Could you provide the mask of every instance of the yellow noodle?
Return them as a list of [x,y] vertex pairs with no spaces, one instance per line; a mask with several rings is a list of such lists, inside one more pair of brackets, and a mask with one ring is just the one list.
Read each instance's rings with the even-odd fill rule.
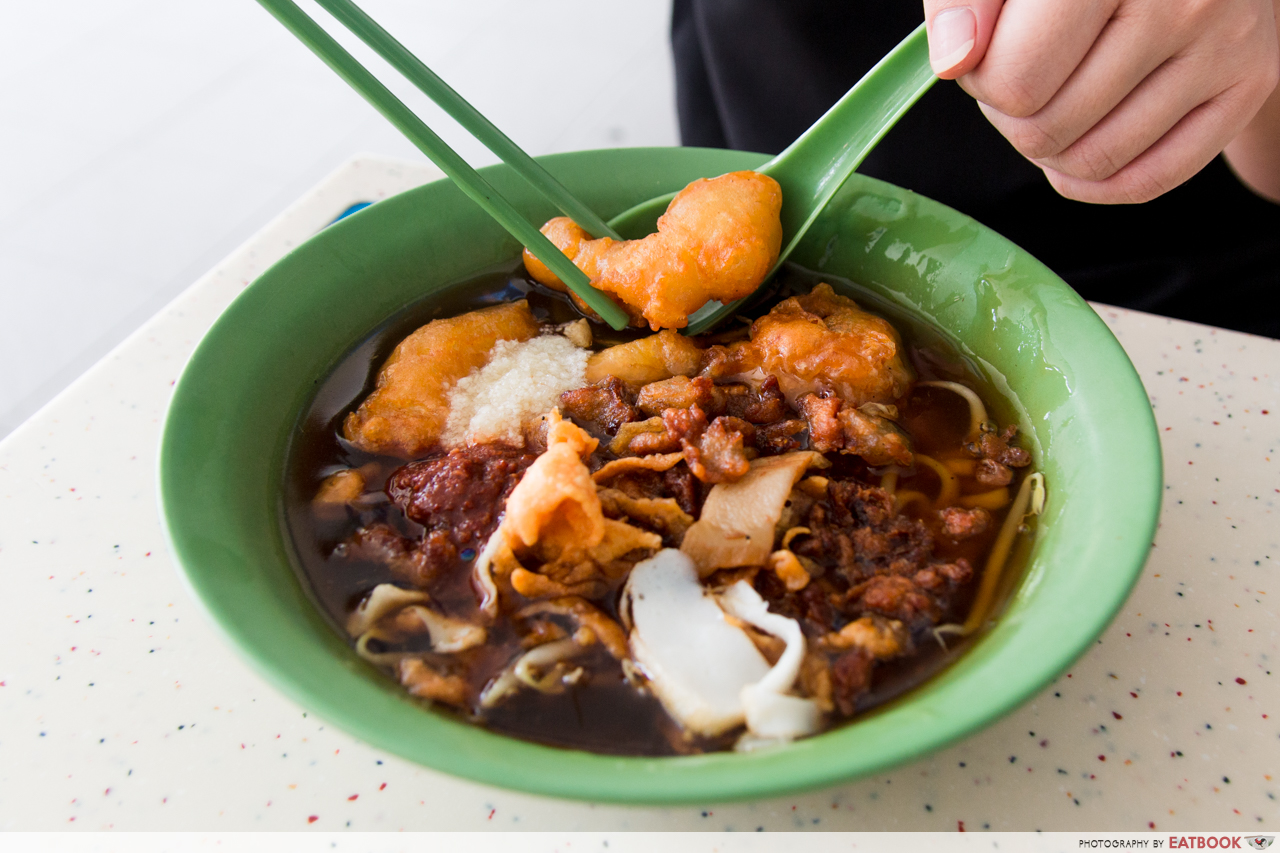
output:
[[[1020,528],[1028,515],[1037,514],[1043,506],[1044,478],[1042,473],[1034,473],[1025,478],[1019,489],[1007,516],[996,538],[984,569],[980,586],[970,611],[960,633],[966,635],[978,629],[985,621],[996,591],[1001,574]],[[1033,491],[1037,494],[1037,507],[1031,507]]]
[[943,460],[943,464],[947,466],[955,475],[962,477],[969,477],[973,476],[976,465],[976,460],[965,458],[952,458]]
[[384,652],[380,653],[369,650],[368,646],[369,640],[383,640],[382,636],[374,630],[369,630],[359,636],[354,647],[358,655],[374,664],[388,666],[398,666],[401,660],[412,657],[422,658],[422,654],[400,651]]
[[896,509],[899,513],[903,511],[910,505],[917,502],[923,504],[924,512],[928,512],[934,506],[929,498],[924,494],[918,491],[908,490],[898,492],[895,497]]
[[818,475],[814,475],[806,478],[797,484],[796,488],[816,500],[820,500],[826,497],[829,483],[828,478]]
[[520,689],[521,684],[532,687],[540,692],[549,693],[563,692],[565,680],[577,680],[566,661],[585,650],[572,639],[566,638],[534,647],[509,665],[484,688],[479,697],[480,707],[491,708]]
[[918,383],[916,387],[935,387],[947,389],[963,397],[969,403],[971,420],[969,432],[967,437],[971,440],[977,438],[981,431],[983,424],[987,422],[987,412],[983,403],[976,393],[961,383],[949,381],[923,381]]
[[959,496],[958,503],[962,506],[968,508],[980,507],[989,510],[996,510],[1002,508],[1008,504],[1010,499],[1008,487],[1000,487],[996,489],[981,493]]
[[899,470],[897,466],[892,466],[882,476],[880,488],[893,496],[896,489],[899,475]]
[[936,500],[936,507],[943,508],[954,505],[959,493],[959,481],[949,468],[931,457],[918,453],[913,456],[917,463],[923,463],[937,474],[941,482],[940,492]]
[[801,526],[795,526],[787,530],[782,537],[781,548],[788,550],[790,549],[790,544],[797,536],[804,535],[810,535],[812,532],[810,528]]
[[768,567],[784,584],[788,590],[793,592],[801,590],[810,583],[810,575],[794,553],[788,550],[779,550],[772,553],[768,560]]

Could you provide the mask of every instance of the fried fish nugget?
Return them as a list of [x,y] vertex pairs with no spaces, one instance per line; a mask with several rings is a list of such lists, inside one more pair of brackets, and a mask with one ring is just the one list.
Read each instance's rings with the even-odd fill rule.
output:
[[889,322],[860,308],[853,300],[835,293],[829,284],[819,283],[809,294],[785,299],[752,325],[750,340],[730,345],[717,360],[718,374],[747,374],[757,370],[777,377],[780,388],[793,404],[802,395],[830,390],[849,406],[857,407],[867,403],[889,403],[905,394],[913,377],[903,358],[901,339]]
[[378,373],[375,390],[344,420],[343,435],[361,450],[413,458],[422,455],[439,443],[450,411],[449,392],[457,381],[487,363],[494,344],[500,340],[527,340],[538,334],[539,327],[526,302],[522,300],[431,322],[412,333],[397,346]]
[[[607,237],[594,240],[571,220],[561,216],[547,222],[541,231],[591,278],[593,286],[618,298],[633,314],[638,313],[654,329],[686,327],[689,315],[710,300],[731,301],[753,293],[776,261],[781,247],[781,190],[775,180],[751,171],[739,171],[715,178],[695,180],[676,195],[658,222],[658,232],[639,240],[615,241]],[[524,263],[534,279],[555,289],[565,290],[559,279],[526,249]]]

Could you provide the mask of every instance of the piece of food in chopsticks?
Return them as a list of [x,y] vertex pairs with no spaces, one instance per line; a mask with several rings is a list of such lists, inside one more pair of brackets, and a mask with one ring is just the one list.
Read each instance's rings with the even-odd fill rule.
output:
[[[639,240],[616,241],[609,238],[593,239],[568,217],[556,217],[545,224],[541,231],[591,278],[592,286],[613,296],[639,324],[647,323],[652,330],[686,327],[689,316],[712,299],[727,303],[755,292],[777,260],[781,245],[781,190],[774,179],[751,171],[738,171],[715,178],[695,180],[678,193],[658,221],[658,231]],[[564,284],[526,249],[523,260],[533,279],[563,292]]]

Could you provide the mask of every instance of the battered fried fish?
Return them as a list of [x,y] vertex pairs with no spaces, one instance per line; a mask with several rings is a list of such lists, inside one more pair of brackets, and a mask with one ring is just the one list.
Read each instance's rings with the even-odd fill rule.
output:
[[708,350],[707,354],[714,377],[750,374],[776,376],[781,390],[793,404],[807,393],[833,392],[847,405],[855,407],[870,403],[890,403],[905,394],[913,377],[902,357],[902,343],[895,329],[884,319],[863,311],[853,300],[835,293],[827,283],[819,283],[809,294],[784,300],[752,324],[750,340]]
[[450,412],[449,392],[457,381],[487,362],[495,343],[500,340],[524,341],[538,334],[539,325],[524,299],[431,322],[411,334],[398,345],[378,373],[375,390],[344,420],[343,435],[361,450],[410,457],[418,456],[439,444]]
[[[781,247],[781,190],[775,180],[752,171],[738,171],[715,178],[695,180],[676,195],[658,222],[658,232],[639,240],[615,241],[609,238],[594,239],[567,217],[557,217],[544,224],[542,232],[591,278],[594,287],[614,296],[634,318],[642,318],[654,330],[687,326],[688,316],[710,300],[731,301],[753,293],[776,261]],[[564,292],[565,285],[526,249],[523,260],[533,279]]]

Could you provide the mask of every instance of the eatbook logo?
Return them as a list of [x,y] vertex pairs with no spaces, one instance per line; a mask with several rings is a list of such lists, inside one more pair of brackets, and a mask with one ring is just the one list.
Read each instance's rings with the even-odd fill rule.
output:
[[1274,840],[1274,836],[1254,836],[1247,839],[1247,843],[1254,849],[1259,850],[1264,850],[1270,847]]

